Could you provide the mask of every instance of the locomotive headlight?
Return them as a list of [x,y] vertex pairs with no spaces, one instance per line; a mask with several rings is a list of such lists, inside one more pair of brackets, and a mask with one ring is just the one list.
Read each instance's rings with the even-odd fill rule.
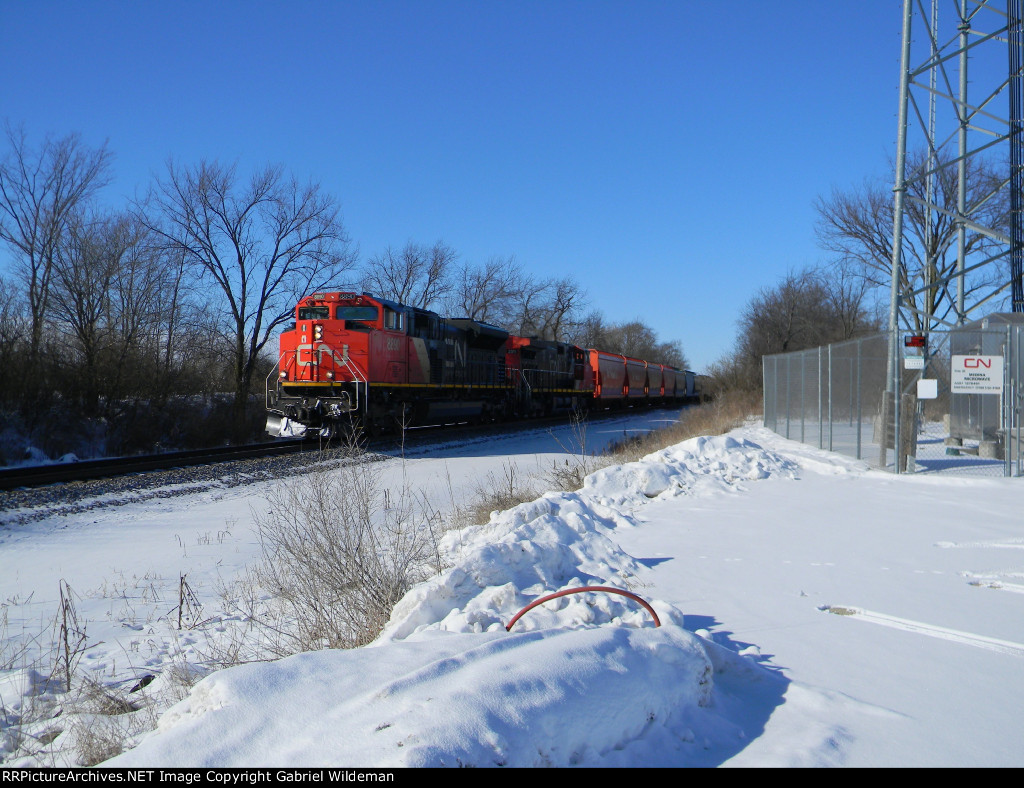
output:
[[323,327],[320,325],[315,325],[313,333],[314,340],[318,340],[322,339],[323,333]]

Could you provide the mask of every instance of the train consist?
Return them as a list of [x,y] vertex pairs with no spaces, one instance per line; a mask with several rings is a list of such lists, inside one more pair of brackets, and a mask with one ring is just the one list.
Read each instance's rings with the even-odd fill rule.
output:
[[295,435],[314,429],[326,436],[355,421],[369,432],[392,430],[399,426],[522,418],[564,411],[682,403],[697,399],[694,373],[595,349],[588,349],[565,343],[516,336],[498,327],[467,319],[444,319],[435,313],[364,294],[325,291],[302,298],[296,307],[294,327],[281,333],[279,362],[267,380],[267,432],[275,436]]

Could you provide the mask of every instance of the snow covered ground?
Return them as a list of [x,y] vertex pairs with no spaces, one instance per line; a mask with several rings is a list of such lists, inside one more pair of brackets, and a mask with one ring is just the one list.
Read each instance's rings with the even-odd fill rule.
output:
[[[694,439],[631,464],[596,471],[578,493],[551,493],[445,537],[441,547],[447,570],[409,591],[377,642],[353,651],[322,651],[211,672],[189,690],[180,673],[200,669],[210,637],[227,637],[241,622],[218,610],[218,591],[257,556],[252,514],[265,504],[267,483],[146,501],[0,528],[0,592],[8,642],[52,619],[61,578],[71,586],[89,640],[79,669],[127,689],[146,674],[158,677],[144,690],[169,705],[154,732],[137,734],[138,746],[107,763],[118,766],[535,766],[1024,766],[1024,536],[1022,480],[890,475],[749,426],[723,437]],[[569,436],[536,431],[514,438],[483,441],[379,464],[389,486],[408,480],[443,504],[458,497],[489,471],[500,478],[512,462],[520,473],[563,461]],[[73,757],[74,721],[28,712],[61,699],[31,667],[30,651],[0,676],[5,738],[0,754],[12,766]],[[507,633],[504,625],[530,600],[563,588],[587,584],[629,589],[651,602],[663,625],[628,598],[595,592],[573,594],[531,610]],[[175,611],[182,573],[210,623],[178,631]],[[591,427],[590,445],[668,418],[656,412]],[[15,732],[45,743],[33,759],[15,750]]]

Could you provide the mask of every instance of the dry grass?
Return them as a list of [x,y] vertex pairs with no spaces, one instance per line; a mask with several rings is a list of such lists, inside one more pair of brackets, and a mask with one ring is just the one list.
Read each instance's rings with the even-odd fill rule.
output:
[[69,718],[68,730],[71,747],[79,765],[87,767],[94,766],[125,751],[139,734],[155,727],[157,717],[155,708],[143,692],[134,700],[130,700],[128,694],[105,685],[90,677],[78,674],[74,696],[66,704],[65,713]]
[[259,587],[271,595],[265,607],[270,616],[255,619],[266,624],[268,630],[281,636],[277,656],[322,648],[352,648],[374,640],[390,616],[392,607],[412,585],[440,569],[436,543],[441,530],[440,518],[425,498],[406,487],[385,488],[376,467],[359,455],[352,461],[332,470],[320,469],[278,485],[268,496],[269,510],[255,515],[263,556],[253,575]]
[[678,421],[671,426],[642,435],[627,438],[611,445],[606,453],[616,463],[637,461],[650,454],[694,437],[724,434],[742,425],[750,416],[760,412],[762,405],[760,394],[753,392],[730,391],[722,394],[715,401],[684,409]]
[[50,623],[34,633],[10,633],[6,612],[0,616],[0,670],[10,691],[7,705],[0,698],[0,761],[28,759],[38,766],[54,767],[95,765],[123,751],[137,735],[155,726],[156,713],[150,698],[143,692],[134,695],[105,684],[96,678],[94,672],[79,664],[87,642],[86,623],[74,610],[74,594],[63,578],[60,582],[61,606]]
[[472,497],[468,503],[455,506],[449,527],[456,529],[487,522],[492,512],[508,510],[520,504],[535,500],[544,492],[531,476],[521,473],[515,463],[503,464],[503,476],[500,478],[490,471],[485,478],[477,482]]
[[598,456],[587,452],[586,421],[582,418],[574,418],[571,445],[561,447],[571,456],[536,477],[521,473],[515,464],[507,464],[501,477],[489,472],[476,486],[469,504],[457,505],[451,526],[457,528],[487,522],[492,512],[508,510],[522,503],[533,501],[546,490],[574,491],[582,488],[586,476],[605,466],[630,462],[693,437],[722,434],[742,425],[751,415],[761,411],[761,399],[758,393],[727,392],[712,402],[684,409],[678,421],[669,427],[625,439],[610,446]]
[[555,462],[545,476],[544,481],[548,489],[574,491],[583,487],[586,476],[615,461],[604,453],[595,456],[588,450],[587,435],[587,422],[584,414],[574,413],[571,419],[571,429],[567,444],[553,435],[561,447],[569,456],[560,464]]
[[98,715],[90,716],[77,719],[71,730],[71,745],[80,765],[84,767],[95,766],[124,752],[128,737],[124,729],[114,719]]

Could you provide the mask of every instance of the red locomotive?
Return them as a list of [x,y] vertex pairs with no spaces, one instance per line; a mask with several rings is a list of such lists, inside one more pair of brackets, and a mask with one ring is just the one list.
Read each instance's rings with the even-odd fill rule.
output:
[[295,326],[281,333],[279,362],[267,382],[267,432],[275,436],[299,434],[310,428],[327,435],[356,419],[368,432],[391,429],[398,426],[518,418],[593,407],[614,407],[645,403],[683,402],[695,396],[693,373],[565,343],[516,336],[498,327],[467,319],[444,319],[435,313],[364,294],[325,291],[305,297],[297,304]]

